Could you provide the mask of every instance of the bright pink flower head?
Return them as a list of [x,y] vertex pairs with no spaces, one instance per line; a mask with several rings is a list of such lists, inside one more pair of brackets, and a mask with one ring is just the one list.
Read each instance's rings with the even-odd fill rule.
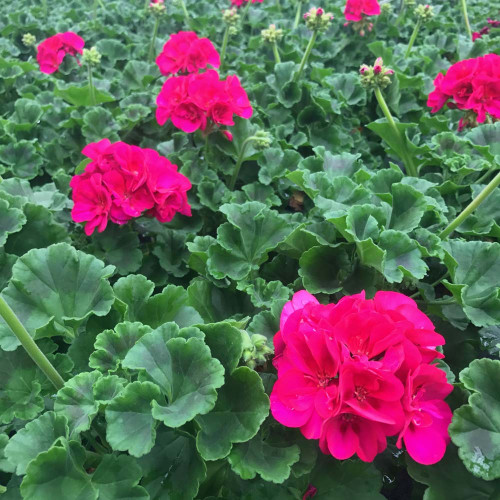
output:
[[72,56],[83,53],[84,41],[81,37],[72,32],[59,33],[48,38],[39,44],[37,48],[37,60],[40,67],[40,71],[47,74],[51,74],[57,71],[65,56],[68,54]]
[[381,11],[380,6],[377,0],[347,0],[344,11],[345,20],[349,21],[358,22],[363,20],[363,16],[369,16],[380,15]]
[[[283,307],[279,330],[274,339],[275,351],[274,364],[279,375],[271,394],[271,411],[275,419],[286,426],[299,428],[307,439],[320,439],[321,451],[332,454],[336,459],[347,459],[356,454],[364,461],[370,461],[386,448],[388,436],[400,435],[400,441],[412,438],[412,432],[420,432],[416,412],[437,410],[437,416],[428,425],[439,430],[440,440],[434,451],[430,443],[429,453],[434,457],[441,456],[442,442],[446,442],[450,411],[443,399],[450,393],[450,385],[441,386],[445,373],[430,364],[436,359],[443,357],[435,348],[445,343],[443,337],[435,332],[432,322],[418,308],[413,300],[402,294],[394,292],[378,292],[373,299],[367,300],[364,293],[345,297],[336,304],[322,305],[306,291],[300,291]],[[440,377],[437,387],[429,382],[428,374]],[[417,461],[423,456],[409,450]]]
[[206,38],[199,38],[195,32],[191,31],[181,31],[170,36],[169,40],[165,44],[162,51],[157,58],[156,62],[162,74],[169,75],[180,73],[196,73],[210,65],[216,68],[220,67],[220,56],[211,42]]
[[87,235],[91,235],[96,227],[100,233],[106,228],[109,219],[116,224],[126,224],[130,219],[146,214],[156,218],[161,222],[169,222],[177,212],[190,216],[191,210],[187,198],[187,192],[191,187],[190,181],[177,171],[177,167],[153,150],[144,149],[121,142],[112,143],[105,139],[86,146],[82,152],[92,160],[81,174],[73,177],[70,184],[73,190],[74,205],[72,215],[74,222],[86,222],[85,231]]
[[483,123],[488,115],[495,120],[500,118],[500,56],[492,53],[481,57],[460,61],[452,65],[444,75],[439,74],[434,81],[435,90],[429,94],[428,105],[433,113],[439,111],[446,102],[449,107],[472,112],[473,119],[469,116],[460,120],[459,128],[466,126],[471,126],[474,122]]
[[[231,0],[231,6],[235,7],[239,7],[238,8],[249,2],[249,0]],[[261,3],[264,1],[262,0],[251,0],[252,5],[253,4],[257,3]]]

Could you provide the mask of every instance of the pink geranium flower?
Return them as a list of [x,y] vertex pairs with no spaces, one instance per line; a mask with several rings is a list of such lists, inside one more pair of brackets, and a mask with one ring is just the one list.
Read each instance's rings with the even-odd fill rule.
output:
[[72,32],[59,33],[48,38],[39,44],[37,48],[37,60],[39,64],[41,72],[48,74],[53,73],[57,71],[65,56],[68,54],[72,56],[83,53],[84,41],[81,37]]
[[191,209],[187,199],[187,192],[191,187],[190,181],[177,171],[178,167],[152,149],[144,149],[121,142],[112,143],[105,139],[96,143],[88,144],[82,152],[92,160],[86,167],[82,174],[74,176],[70,183],[73,190],[74,205],[72,215],[74,222],[86,222],[85,231],[88,236],[97,228],[100,233],[105,229],[109,220],[117,224],[125,224],[131,219],[145,214],[156,218],[161,222],[169,222],[177,212],[190,216]]
[[347,0],[344,11],[345,20],[349,21],[358,22],[363,20],[363,16],[371,16],[380,15],[381,11],[380,6],[377,0]]
[[[275,419],[286,426],[299,428],[307,439],[319,439],[322,451],[342,460],[357,454],[363,461],[370,461],[386,448],[388,436],[400,435],[398,443],[406,442],[409,453],[418,461],[440,458],[448,440],[447,430],[451,413],[444,400],[452,388],[443,378],[445,373],[429,363],[444,356],[435,348],[445,343],[443,337],[436,332],[430,319],[420,311],[414,301],[402,294],[394,292],[378,292],[373,299],[367,300],[364,293],[345,297],[336,304],[323,305],[305,291],[300,291],[283,307],[279,330],[274,339],[276,356],[273,362],[278,372],[278,377],[271,394],[271,411]],[[415,444],[417,434],[422,436],[421,450]],[[422,412],[431,416],[420,423],[419,416]],[[430,439],[431,435],[440,437],[435,447]]]

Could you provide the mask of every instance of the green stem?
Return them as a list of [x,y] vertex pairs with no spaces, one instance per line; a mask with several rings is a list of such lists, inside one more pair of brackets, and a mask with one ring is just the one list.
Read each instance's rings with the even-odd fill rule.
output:
[[244,141],[239,152],[237,162],[234,169],[233,174],[230,181],[228,186],[229,190],[233,191],[243,162],[245,152],[248,145],[251,141],[255,140],[255,136],[251,136]]
[[282,63],[281,62],[281,60],[278,48],[277,43],[275,40],[272,45],[274,55],[276,64]]
[[422,302],[426,304],[427,305],[448,305],[455,304],[456,302],[454,298],[446,298],[442,300],[435,300],[415,301],[418,302]]
[[297,29],[301,18],[302,10],[302,0],[298,0],[297,5],[297,9],[295,18],[293,26],[294,31],[296,29]]
[[155,21],[155,23],[152,37],[149,50],[148,58],[148,62],[151,62],[153,58],[155,45],[156,40],[159,26],[160,19],[159,16],[156,16]]
[[180,5],[184,15],[186,23],[189,24],[190,20],[190,17],[184,1],[185,0],[180,0]]
[[481,204],[500,184],[500,173],[498,173],[473,201],[439,234],[439,238],[443,239],[447,238],[456,228],[462,224],[464,220],[476,210]]
[[219,71],[221,71],[222,70],[226,54],[229,37],[230,26],[227,26],[225,31],[224,34],[221,51],[220,60],[220,64]]
[[93,84],[92,69],[92,68],[91,64],[88,64],[88,73],[89,89],[91,101],[91,105],[96,106],[95,88]]
[[97,15],[97,7],[98,1],[96,0],[94,0],[93,5],[93,20],[96,21]]
[[306,64],[308,60],[318,34],[317,30],[314,30],[310,39],[307,47],[302,58],[299,69],[295,76],[294,81],[298,81],[300,78]]
[[145,0],[144,9],[147,10],[149,6],[150,0]]
[[402,160],[406,166],[407,172],[410,176],[417,177],[417,170],[413,162],[412,156],[408,153],[405,142],[398,129],[390,111],[384,98],[379,87],[375,87],[375,95],[379,105],[382,110],[398,141],[403,155]]
[[0,315],[16,336],[25,350],[40,369],[52,383],[58,391],[64,384],[64,380],[37,345],[21,323],[6,301],[0,295]]
[[[492,173],[493,172],[498,169],[495,167],[491,167],[493,168],[488,169],[486,173],[484,174],[473,183],[475,184],[480,184],[484,182]],[[463,186],[466,187],[470,187],[468,186]]]
[[395,25],[396,26],[398,26],[401,22],[404,16],[405,12],[405,3],[403,2],[400,12],[396,20]]
[[243,24],[243,22],[246,18],[248,14],[250,8],[251,2],[251,0],[247,0],[247,2],[245,8],[244,8],[240,19],[240,23]]
[[408,45],[405,55],[405,57],[408,57],[410,53],[415,41],[419,30],[421,25],[421,21],[419,18],[415,26]]
[[279,12],[281,13],[282,11],[280,0],[276,0],[276,5]]
[[470,40],[472,40],[472,34],[471,27],[469,21],[467,10],[466,0],[460,0],[461,4],[461,8],[465,23],[467,32],[468,35]]
[[[447,271],[444,275],[429,285],[429,286],[434,288],[435,287],[438,285],[448,276],[449,272]],[[420,295],[420,290],[409,296],[409,298],[414,299]],[[424,299],[425,301],[425,297],[423,297]]]

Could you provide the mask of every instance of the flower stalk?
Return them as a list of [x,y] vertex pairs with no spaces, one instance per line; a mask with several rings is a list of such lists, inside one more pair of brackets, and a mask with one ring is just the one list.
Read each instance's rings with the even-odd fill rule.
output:
[[405,57],[408,57],[411,51],[418,34],[421,25],[421,21],[422,20],[418,19],[411,36],[405,53]]
[[467,217],[473,213],[500,184],[500,171],[485,187],[477,197],[438,235],[442,240],[447,238],[452,232],[464,222]]
[[468,16],[466,1],[467,0],[460,0],[462,13],[463,15],[466,28],[469,39],[472,40],[472,32]]
[[154,27],[148,55],[148,62],[151,62],[153,58],[154,53],[154,49],[158,31],[160,19],[159,16],[155,16],[155,23]]
[[281,59],[276,41],[274,41],[272,45],[272,47],[275,59],[276,64],[277,64],[281,63]]
[[410,176],[417,177],[417,170],[413,162],[412,155],[408,151],[404,140],[398,129],[387,104],[379,87],[375,87],[374,92],[379,105],[383,112],[392,130],[400,145],[402,151],[404,152],[402,160],[405,165],[407,172]]
[[18,339],[25,350],[35,363],[51,382],[58,391],[64,384],[64,380],[37,345],[29,334],[5,300],[0,295],[0,315]]
[[90,95],[91,105],[95,107],[96,103],[95,88],[93,84],[92,69],[92,65],[89,63],[87,64],[88,70],[89,91]]
[[222,70],[224,64],[228,43],[229,37],[229,33],[231,28],[232,27],[228,25],[225,30],[223,38],[220,56],[220,70]]
[[304,52],[300,65],[299,69],[295,76],[294,80],[297,81],[299,80],[301,76],[305,66],[307,63],[313,47],[315,43],[317,37],[318,31],[314,30],[312,34],[305,52]]
[[296,14],[293,26],[293,30],[297,29],[300,21],[302,10],[302,0],[298,0],[297,3],[297,7]]

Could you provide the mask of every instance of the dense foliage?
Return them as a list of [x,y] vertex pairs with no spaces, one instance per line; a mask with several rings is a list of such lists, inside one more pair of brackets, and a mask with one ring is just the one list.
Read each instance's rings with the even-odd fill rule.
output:
[[[320,8],[294,0],[234,1],[241,9],[229,12],[230,0],[165,2],[166,11],[138,0],[11,1],[0,6],[0,293],[34,341],[26,352],[10,325],[0,318],[0,492],[4,499],[277,499],[496,499],[500,494],[500,197],[498,186],[453,232],[444,230],[495,177],[500,163],[500,125],[491,106],[477,120],[455,91],[436,90],[452,64],[498,52],[497,8],[485,0],[469,0],[468,10],[475,41],[468,36],[458,2],[443,2],[417,12],[409,1],[383,5],[378,16],[371,0],[364,8],[353,1],[344,26],[344,2],[329,0]],[[453,413],[446,455],[433,466],[411,459],[393,431],[379,454],[344,459],[335,441],[320,444],[272,418],[269,398],[277,379],[273,343],[284,304],[303,288],[325,306],[362,291],[371,299],[379,291],[398,292],[414,299],[446,342],[420,368],[443,386]],[[237,87],[238,99],[217,113],[194,115],[192,108],[172,118],[170,81],[196,81],[200,76],[168,76],[176,71],[163,47],[171,34],[191,30],[212,43],[189,41],[204,81],[193,91],[200,95],[212,84],[223,102]],[[147,156],[147,179],[122,187],[98,155],[116,154],[125,162],[135,154]],[[487,64],[481,70],[492,96],[500,84]],[[34,45],[61,32],[45,45],[41,68]],[[177,184],[176,205],[165,193],[173,178]],[[41,351],[47,364],[41,370],[30,357]],[[98,212],[88,202],[98,198],[110,209]],[[438,101],[432,114],[426,100],[433,90]],[[90,50],[82,64],[80,36]],[[401,397],[406,380],[394,380]],[[100,184],[87,181],[96,168]],[[308,64],[302,64],[305,49],[311,49]],[[448,98],[460,106],[441,107]],[[240,96],[247,95],[253,111]]]

